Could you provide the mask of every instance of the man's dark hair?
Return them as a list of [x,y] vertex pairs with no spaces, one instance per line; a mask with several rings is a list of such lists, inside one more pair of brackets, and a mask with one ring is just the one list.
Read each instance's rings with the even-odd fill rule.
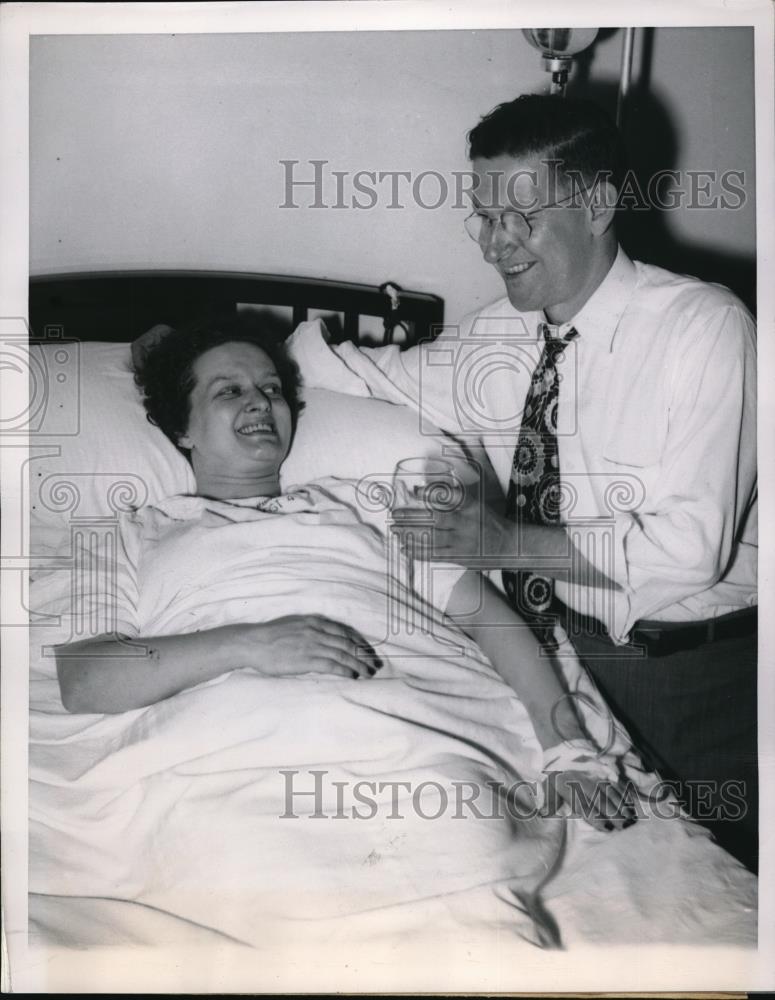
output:
[[605,111],[595,103],[552,95],[525,94],[497,106],[468,133],[470,159],[490,159],[503,155],[515,157],[559,161],[557,169],[560,175],[569,173],[591,186],[597,178],[610,181],[619,192],[627,170],[625,147],[617,127]]
[[186,455],[188,450],[180,447],[179,438],[187,433],[190,415],[191,393],[195,385],[194,364],[201,355],[214,347],[233,342],[252,344],[264,351],[274,364],[281,381],[284,397],[289,405],[294,428],[299,411],[303,406],[299,399],[300,379],[297,366],[290,359],[284,344],[257,316],[249,312],[243,312],[220,319],[210,320],[166,332],[151,346],[147,348],[135,368],[135,382],[141,390],[148,420],[159,428]]

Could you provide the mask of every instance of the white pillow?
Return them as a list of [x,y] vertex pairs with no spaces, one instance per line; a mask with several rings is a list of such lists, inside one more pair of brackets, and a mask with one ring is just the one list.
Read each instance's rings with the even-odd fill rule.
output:
[[[178,493],[194,492],[195,484],[190,465],[159,429],[148,423],[132,374],[129,345],[97,342],[71,346],[56,344],[32,345],[30,367],[40,385],[32,387],[39,413],[30,441],[29,496],[31,553],[49,553],[69,534],[71,519],[114,517],[116,513]],[[283,486],[310,481],[330,475],[358,480],[366,476],[389,477],[400,459],[438,451],[439,440],[420,432],[419,416],[407,407],[320,389],[302,391],[304,402],[291,452],[280,472]]]

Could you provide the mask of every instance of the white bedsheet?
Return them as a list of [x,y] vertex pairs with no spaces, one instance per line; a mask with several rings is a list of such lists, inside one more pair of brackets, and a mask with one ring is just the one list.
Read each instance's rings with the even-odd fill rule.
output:
[[[314,674],[278,680],[238,670],[154,706],[116,716],[70,716],[59,703],[53,659],[39,652],[70,634],[67,613],[59,626],[33,629],[31,654],[30,837],[31,941],[66,947],[118,943],[248,945],[277,962],[338,948],[344,956],[397,954],[422,942],[427,957],[468,941],[472,949],[497,942],[498,952],[581,943],[755,945],[755,879],[697,827],[681,819],[644,818],[628,831],[597,833],[580,820],[549,816],[491,818],[493,801],[481,794],[479,819],[462,800],[494,781],[504,786],[537,778],[538,747],[525,709],[473,645],[430,608],[415,606],[412,623],[389,635],[383,545],[373,532],[343,520],[304,513],[245,523],[240,544],[197,546],[183,555],[174,599],[153,598],[155,634],[237,620],[261,621],[291,613],[322,613],[356,626],[375,646],[386,663],[374,681],[354,681]],[[70,601],[70,574],[61,571],[40,580],[31,595],[32,610],[63,613]],[[602,702],[590,724],[605,725]],[[568,661],[572,685],[585,684]],[[409,607],[407,592],[398,591],[398,606]]]

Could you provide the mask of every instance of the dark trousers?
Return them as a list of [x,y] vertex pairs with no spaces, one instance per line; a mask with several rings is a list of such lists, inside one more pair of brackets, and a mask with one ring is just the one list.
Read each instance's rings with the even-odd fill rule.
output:
[[710,828],[719,843],[755,872],[758,866],[757,669],[757,632],[704,642],[696,647],[658,655],[635,641],[626,646],[615,646],[596,622],[570,620],[571,640],[608,704],[629,731],[638,749],[665,780],[675,784],[677,795],[692,816]]

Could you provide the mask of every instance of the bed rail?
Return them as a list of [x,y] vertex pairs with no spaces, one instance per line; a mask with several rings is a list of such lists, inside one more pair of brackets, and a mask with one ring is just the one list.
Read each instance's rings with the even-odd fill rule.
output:
[[[390,282],[380,287],[328,280],[254,273],[162,270],[156,271],[140,270],[46,275],[31,277],[29,311],[32,341],[44,341],[54,336],[115,342],[131,341],[156,324],[164,323],[174,327],[209,316],[227,314],[241,307],[249,306],[271,310],[290,331],[313,314],[324,316],[334,339],[382,343],[401,342],[403,347],[434,336],[443,323],[445,303],[436,295],[404,290]],[[364,318],[371,318],[371,335],[364,340]]]

